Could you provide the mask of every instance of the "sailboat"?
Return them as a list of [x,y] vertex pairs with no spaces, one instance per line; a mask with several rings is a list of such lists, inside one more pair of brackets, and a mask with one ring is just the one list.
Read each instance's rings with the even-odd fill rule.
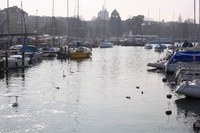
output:
[[[69,51],[69,55],[71,59],[81,59],[90,58],[92,54],[92,53],[91,49],[88,48],[83,46],[82,43],[82,41],[77,41],[76,48],[74,48],[74,49]],[[77,19],[78,21],[79,19],[79,0],[77,2],[78,6],[77,11],[78,9],[77,14],[78,12]]]
[[58,55],[56,54],[58,50],[54,47],[53,46],[54,41],[55,37],[54,33],[55,27],[55,23],[56,19],[55,21],[54,10],[54,0],[52,2],[52,11],[51,26],[51,42],[50,46],[46,46],[41,49],[43,54],[43,57],[55,57]]
[[[10,51],[10,55],[6,57],[5,57],[2,59],[4,63],[4,68],[10,69],[14,69],[28,67],[29,65],[30,58],[28,57],[23,57],[22,52],[21,54],[19,50],[22,48],[22,45],[14,45],[12,46],[8,49],[6,50]],[[8,42],[7,49],[10,45],[10,24],[9,20],[10,22],[9,15],[10,17],[9,13],[10,15],[9,8],[9,2],[6,4],[8,4],[7,11],[7,18],[8,34]],[[22,3],[21,1],[21,10],[22,16],[24,20],[24,24],[25,24],[25,20],[23,12]],[[26,26],[25,28],[25,33],[26,31]],[[13,52],[13,53],[11,52],[12,50]]]
[[104,21],[103,28],[103,41],[101,42],[100,43],[99,47],[102,48],[112,48],[113,47],[113,43],[106,41],[105,37],[106,39],[105,35],[106,25],[105,27],[106,17],[106,13],[105,15],[106,11],[105,2],[104,2],[103,15],[104,13],[103,23]]

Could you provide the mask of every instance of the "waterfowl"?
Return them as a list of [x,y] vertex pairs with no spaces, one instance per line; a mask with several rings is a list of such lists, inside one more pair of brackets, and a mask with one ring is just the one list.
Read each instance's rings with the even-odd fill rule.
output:
[[16,98],[16,100],[12,105],[12,107],[17,107],[18,105],[18,98],[17,100],[18,96],[14,97]]
[[59,87],[55,87],[55,89],[61,89]]
[[70,67],[70,73],[74,73],[73,70],[72,72]]
[[126,98],[130,100],[131,98],[131,96],[126,96]]
[[65,72],[64,74],[64,69],[63,71],[63,78],[66,77]]

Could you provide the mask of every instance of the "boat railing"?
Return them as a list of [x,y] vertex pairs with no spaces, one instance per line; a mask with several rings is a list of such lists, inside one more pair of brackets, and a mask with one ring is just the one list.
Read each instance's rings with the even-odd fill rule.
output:
[[192,81],[196,79],[200,79],[200,69],[198,68],[197,70],[196,67],[192,68],[182,68],[177,70],[175,74],[175,80],[176,84],[179,84],[180,82],[188,80],[188,81]]
[[190,71],[190,70],[193,71],[200,71],[200,63],[192,62],[179,62],[179,69]]

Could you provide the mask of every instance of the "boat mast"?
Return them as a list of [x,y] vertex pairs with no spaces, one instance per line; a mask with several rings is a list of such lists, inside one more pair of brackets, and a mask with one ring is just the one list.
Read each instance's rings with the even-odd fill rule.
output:
[[23,19],[24,27],[25,31],[24,36],[24,45],[26,45],[27,35],[27,30],[25,22],[25,14],[24,16],[25,12],[23,11],[23,7],[22,2],[21,0],[21,12]]
[[198,44],[200,47],[200,0],[199,1],[199,19],[198,32],[199,32],[198,39]]
[[36,9],[36,45],[38,45],[38,40],[39,42],[38,35],[38,9]]
[[53,35],[54,25],[54,21],[53,23],[54,19],[54,0],[52,2],[52,20],[51,24],[52,22],[51,27],[51,48],[53,45]]
[[38,9],[36,9],[36,33],[38,37]]
[[195,45],[196,39],[195,35],[196,37],[196,25],[195,27],[196,21],[196,0],[194,0],[194,47]]
[[[149,8],[148,10],[148,36],[150,36],[150,23],[149,12]],[[151,44],[150,37],[148,37],[148,43]]]
[[8,43],[6,47],[6,50],[8,50],[10,46],[10,23],[9,10],[9,0],[7,0],[7,26],[8,38],[7,37],[8,41],[7,43]]
[[77,0],[77,17],[79,20],[79,0]]
[[106,32],[105,34],[106,26],[106,0],[104,0],[104,2],[103,6],[104,4],[103,9],[103,16],[104,14],[103,19],[103,40],[105,43],[106,37],[105,39],[106,34],[105,36]]
[[67,28],[68,38],[69,36],[69,0],[67,0]]
[[[160,22],[160,7],[159,10],[159,29],[161,29]],[[159,33],[159,45],[160,43],[160,37],[161,33]],[[160,30],[159,32],[161,32]]]

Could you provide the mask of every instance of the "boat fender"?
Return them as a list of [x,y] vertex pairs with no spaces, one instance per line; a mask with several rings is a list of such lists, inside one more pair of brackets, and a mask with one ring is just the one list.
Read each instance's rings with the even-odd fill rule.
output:
[[172,97],[171,93],[170,95],[169,93],[166,97],[169,99],[173,98]]
[[167,80],[168,79],[164,78],[163,77],[162,82],[167,82]]
[[171,115],[173,113],[171,112],[173,111],[169,110],[164,113],[167,115]]
[[18,67],[18,62],[15,62],[15,66]]
[[200,120],[197,120],[193,125],[193,129],[195,132],[199,132],[200,130]]

